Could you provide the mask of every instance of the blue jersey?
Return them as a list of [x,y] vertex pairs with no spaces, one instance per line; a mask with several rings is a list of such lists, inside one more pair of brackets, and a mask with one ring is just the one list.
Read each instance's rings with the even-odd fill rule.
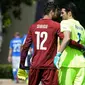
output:
[[10,42],[10,47],[12,50],[12,56],[20,56],[21,50],[20,51],[22,43],[22,39],[20,38],[13,38]]

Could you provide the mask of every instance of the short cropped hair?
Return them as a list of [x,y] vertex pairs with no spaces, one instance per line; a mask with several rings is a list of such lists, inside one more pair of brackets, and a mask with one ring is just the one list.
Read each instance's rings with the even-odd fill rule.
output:
[[66,13],[67,12],[71,11],[73,18],[76,18],[77,14],[77,9],[76,5],[72,2],[68,2],[68,3],[62,5],[62,8],[65,8]]
[[54,2],[47,2],[44,6],[44,15],[48,15],[51,10],[54,12],[55,12],[56,8],[56,4],[55,6]]
[[14,37],[19,36],[20,36],[20,33],[19,32],[15,32],[14,35]]

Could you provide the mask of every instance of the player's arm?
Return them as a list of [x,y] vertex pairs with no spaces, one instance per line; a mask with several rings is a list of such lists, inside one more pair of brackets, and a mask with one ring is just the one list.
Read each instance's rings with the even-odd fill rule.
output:
[[62,53],[66,46],[69,45],[70,41],[70,31],[65,31],[63,32],[64,36],[64,37],[61,44],[60,48],[58,52],[61,52]]
[[29,31],[26,38],[24,45],[22,45],[21,53],[20,62],[20,67],[19,67],[17,75],[19,79],[26,80],[28,77],[28,75],[25,70],[28,70],[29,68],[30,67],[25,67],[25,62],[28,52],[30,45],[31,47],[32,39],[31,28],[29,28]]
[[[62,42],[60,48],[57,53],[55,57],[54,58],[54,64],[59,70],[59,64],[58,66],[60,58],[60,57],[62,53],[68,44],[69,45],[73,45],[74,46],[77,48],[81,48],[82,50],[82,45],[79,47],[76,47],[77,46],[78,46],[78,44],[78,43],[74,41],[72,42],[70,35],[71,35],[71,30],[67,27],[68,28],[64,27],[62,31],[63,31],[63,39],[61,36],[62,32],[61,34],[60,31],[58,32],[60,37],[62,40]],[[73,43],[74,42],[76,43]],[[69,43],[70,43],[71,44],[69,44]],[[77,45],[76,45],[76,44],[77,44]]]
[[[80,49],[78,50],[84,49],[84,46],[81,44],[80,44],[77,42],[71,39],[69,41],[69,46],[73,48]],[[64,36],[63,32],[60,32],[60,25],[59,28],[57,30],[57,34],[61,40],[63,39],[65,35]]]
[[60,45],[60,38],[58,36],[57,45],[57,53],[59,51]]
[[54,58],[54,64],[59,70],[59,64],[58,66],[61,54],[67,45],[69,44],[70,40],[70,31],[65,31],[63,32],[64,36],[64,37],[61,44],[59,49],[55,57]]
[[8,62],[11,62],[12,60],[12,50],[13,49],[9,48],[8,58]]
[[12,60],[12,50],[13,52],[12,45],[12,39],[10,42],[9,48],[8,59],[9,64]]
[[24,64],[25,66],[25,60],[28,53],[29,48],[31,45],[32,41],[32,37],[31,28],[30,28],[27,36],[24,44],[22,47],[20,60],[20,68],[24,69],[25,68]]

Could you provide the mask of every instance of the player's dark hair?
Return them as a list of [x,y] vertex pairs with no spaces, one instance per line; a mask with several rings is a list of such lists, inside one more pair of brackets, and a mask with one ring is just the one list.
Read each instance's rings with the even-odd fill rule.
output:
[[77,9],[76,5],[72,2],[68,2],[68,3],[62,5],[62,8],[65,8],[66,13],[67,12],[71,11],[73,18],[76,18],[77,14]]
[[54,13],[56,9],[56,4],[55,6],[54,2],[47,2],[44,6],[44,15],[50,14],[48,13],[52,10]]

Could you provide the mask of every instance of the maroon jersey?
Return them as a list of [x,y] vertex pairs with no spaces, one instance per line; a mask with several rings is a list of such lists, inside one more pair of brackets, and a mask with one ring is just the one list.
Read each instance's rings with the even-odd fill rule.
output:
[[60,24],[49,19],[41,19],[35,23],[30,27],[27,38],[26,39],[26,40],[21,53],[21,63],[24,63],[25,61],[26,56],[28,51],[28,49],[33,41],[34,47],[34,54],[32,58],[31,67],[34,68],[54,68],[53,61],[55,54],[56,56],[57,48],[57,38],[59,34],[62,38],[62,36],[60,32]]
[[63,34],[61,33],[60,32],[60,25],[59,23],[49,19],[40,19],[40,20],[33,24],[29,29],[29,31],[24,45],[21,53],[21,59],[20,63],[23,64],[25,63],[25,59],[27,55],[28,50],[32,42],[33,42],[34,46],[34,54],[32,58],[31,67],[33,68],[37,68],[35,69],[40,68],[44,69],[47,68],[52,69],[50,68],[55,68],[54,63],[53,65],[53,60],[57,52],[57,38],[58,36],[62,38],[63,38]]

